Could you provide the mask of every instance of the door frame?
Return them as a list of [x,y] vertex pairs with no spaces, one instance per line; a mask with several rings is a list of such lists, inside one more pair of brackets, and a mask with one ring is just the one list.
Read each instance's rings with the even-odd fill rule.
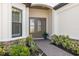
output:
[[[29,36],[30,34],[30,19],[37,19],[41,18],[46,20],[46,28],[45,29],[47,33],[47,18],[43,17],[29,17]],[[42,38],[32,38],[35,39],[44,39]]]

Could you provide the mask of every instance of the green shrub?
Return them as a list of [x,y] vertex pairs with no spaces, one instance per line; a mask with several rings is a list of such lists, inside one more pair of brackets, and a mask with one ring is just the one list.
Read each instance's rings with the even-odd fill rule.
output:
[[5,54],[5,50],[1,47],[0,48],[0,56],[3,56]]
[[51,43],[55,42],[53,43],[55,43],[56,38],[57,40],[57,35],[53,34],[55,35],[51,36],[52,38],[51,39]]
[[79,56],[79,47],[77,47],[76,50],[76,54],[78,54]]
[[26,44],[26,39],[24,37],[23,39],[19,39],[18,42],[19,45],[21,45],[25,46]]
[[64,40],[64,36],[59,35],[59,39],[58,37],[59,41],[59,45],[62,45],[62,43]]
[[67,41],[63,41],[62,44],[62,45],[65,49],[67,46]]
[[19,45],[14,45],[10,48],[9,53],[9,55],[14,56],[29,56],[30,54],[29,48],[25,46]]
[[51,42],[52,43],[56,43],[57,45],[58,41],[57,43],[58,39],[58,36],[54,34],[52,37]]
[[69,39],[65,39],[65,42],[63,43],[66,43],[66,47],[65,45],[66,49],[70,49],[69,44],[70,46],[70,40]]
[[30,36],[26,38],[26,45],[30,48],[31,52],[32,55],[36,55],[37,54],[39,49],[38,48],[38,47],[34,41],[33,40],[31,36]]
[[39,51],[38,47],[34,41],[32,41],[32,43],[30,47],[30,48],[32,55],[37,55],[37,54]]
[[72,52],[76,54],[78,54],[78,50],[79,46],[76,44],[74,44],[72,48]]
[[27,46],[31,46],[32,42],[33,41],[31,36],[30,36],[26,38],[26,44]]

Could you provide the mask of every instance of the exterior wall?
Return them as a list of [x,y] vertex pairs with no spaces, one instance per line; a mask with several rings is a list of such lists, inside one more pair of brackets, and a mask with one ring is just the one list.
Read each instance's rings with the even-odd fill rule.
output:
[[63,34],[68,35],[72,38],[77,39],[79,39],[79,4],[69,4],[65,6],[56,11],[57,15],[55,16],[59,19],[56,20],[58,20],[58,24],[57,27],[58,25],[58,30],[59,34]]
[[52,35],[55,34],[59,33],[58,32],[58,18],[57,20],[58,16],[57,18],[57,12],[56,11],[52,9]]
[[[2,41],[6,40],[4,41],[9,40],[10,30],[9,32],[10,20],[11,15],[10,17],[11,13],[10,15],[11,12],[10,7],[11,9],[11,5],[6,3],[4,4],[5,3],[1,4],[2,14],[1,13],[2,20],[1,18],[1,23],[2,35],[1,33],[2,37],[0,40]],[[9,11],[9,12],[8,13],[8,11]]]
[[[28,27],[29,25],[28,25],[28,20],[29,20],[29,8],[26,8],[24,4],[20,4],[20,3],[17,4],[17,3],[11,4],[11,3],[2,3],[2,4],[0,4],[0,13],[1,14],[0,17],[1,19],[0,20],[1,23],[0,23],[0,26],[1,28],[0,28],[0,33],[2,36],[1,36],[2,38],[0,38],[0,41],[10,41],[10,40],[15,40],[15,39],[24,38],[28,36]],[[12,38],[12,6],[21,9],[23,11],[22,14],[24,15],[22,16],[22,37],[16,37],[16,38]],[[1,13],[1,12],[3,12]],[[1,29],[2,29],[2,30]]]
[[48,16],[48,10],[38,9],[30,8],[30,17],[39,17],[44,18],[42,17],[47,18]]
[[49,10],[48,17],[48,28],[47,26],[49,34],[51,35],[53,33],[52,28],[53,25],[52,24],[53,19],[52,18],[52,10]]
[[2,10],[1,7],[1,3],[0,6],[0,39],[2,38],[1,34],[2,36],[1,29],[1,18],[2,20],[1,14]]
[[49,10],[37,9],[30,8],[30,12],[29,10],[30,14],[30,17],[37,17],[46,18],[46,24],[47,22],[46,27],[47,32],[51,35],[52,33],[52,24],[51,26],[52,22],[52,10]]

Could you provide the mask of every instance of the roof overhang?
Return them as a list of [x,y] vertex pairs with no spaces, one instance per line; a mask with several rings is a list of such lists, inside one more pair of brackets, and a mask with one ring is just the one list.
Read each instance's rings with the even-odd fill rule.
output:
[[54,7],[52,8],[55,10],[57,10],[62,7],[68,4],[69,3],[60,3]]
[[26,7],[30,7],[32,3],[22,3],[26,5]]
[[[62,7],[68,4],[69,3],[55,3],[57,4],[53,3],[50,4],[46,3],[48,4],[44,3],[40,3],[40,5],[46,5],[50,6],[55,10],[57,10]],[[34,3],[22,3],[26,5],[26,7],[29,7],[34,6]],[[36,6],[38,6],[37,3],[36,4],[35,2]],[[39,4],[39,3],[38,2],[38,4]],[[32,6],[32,4],[33,4],[33,5]]]

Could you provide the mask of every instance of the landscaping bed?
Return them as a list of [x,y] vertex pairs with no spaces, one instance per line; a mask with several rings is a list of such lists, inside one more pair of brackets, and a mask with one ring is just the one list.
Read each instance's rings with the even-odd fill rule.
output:
[[32,39],[32,37],[26,37],[28,38],[19,39],[15,41],[5,43],[1,42],[0,45],[0,56],[46,56],[45,52],[44,54],[43,52]]
[[51,40],[51,44],[52,44],[68,52],[76,56],[79,56],[79,45],[78,41],[74,40],[70,38],[69,37],[68,35],[64,36],[65,35],[53,35]]

